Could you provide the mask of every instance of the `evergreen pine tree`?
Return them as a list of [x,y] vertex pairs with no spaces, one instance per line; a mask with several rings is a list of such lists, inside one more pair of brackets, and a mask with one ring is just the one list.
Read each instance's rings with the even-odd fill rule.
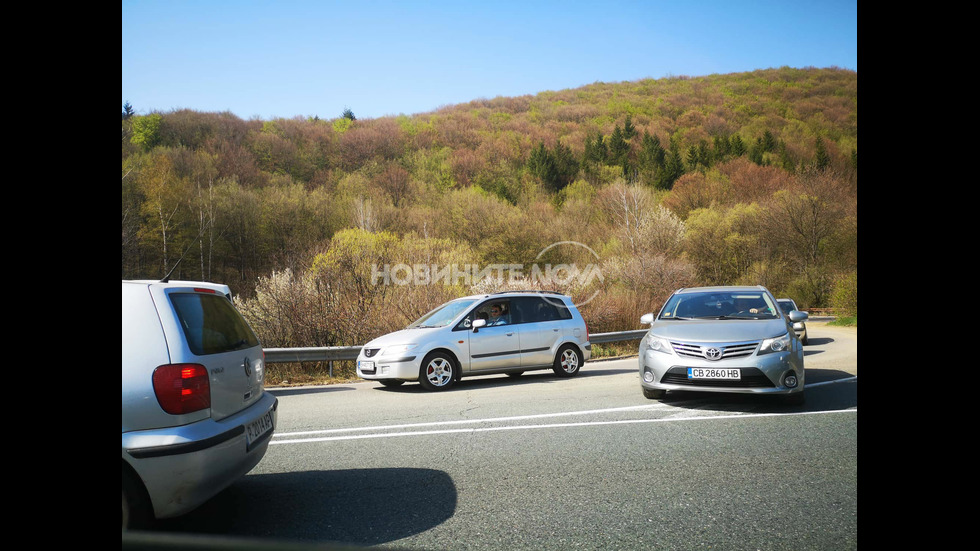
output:
[[815,165],[818,169],[822,170],[828,167],[830,163],[830,158],[821,138],[817,136],[816,143]]
[[621,164],[628,152],[629,145],[624,136],[623,132],[618,125],[616,125],[609,141],[609,152],[610,160],[616,164]]
[[736,134],[730,138],[730,148],[731,154],[737,157],[744,155],[746,153],[746,149],[744,143],[738,134]]
[[730,146],[728,138],[725,136],[717,135],[713,138],[714,146],[714,161],[722,161],[730,152]]
[[623,138],[626,140],[630,140],[636,136],[637,132],[631,120],[631,115],[627,114],[624,125],[623,134]]
[[764,133],[762,140],[763,148],[763,152],[772,152],[776,151],[777,143],[776,139],[772,133],[767,129]]

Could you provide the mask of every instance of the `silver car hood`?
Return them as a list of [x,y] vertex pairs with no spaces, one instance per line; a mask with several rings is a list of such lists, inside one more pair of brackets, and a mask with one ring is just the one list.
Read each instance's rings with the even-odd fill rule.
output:
[[658,321],[652,325],[650,330],[653,335],[672,340],[695,342],[722,342],[755,341],[783,335],[788,331],[786,321],[780,318],[769,320],[684,320]]
[[365,348],[379,348],[392,345],[411,344],[420,343],[431,337],[431,335],[442,330],[447,329],[447,327],[437,327],[433,328],[417,328],[405,329],[386,334],[370,341],[362,347]]

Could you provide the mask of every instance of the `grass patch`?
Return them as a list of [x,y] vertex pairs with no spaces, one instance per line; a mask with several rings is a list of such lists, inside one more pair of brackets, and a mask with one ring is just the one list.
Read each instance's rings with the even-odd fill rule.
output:
[[849,327],[857,327],[857,316],[841,316],[843,317],[838,317],[828,323],[828,325],[834,326]]
[[632,341],[625,341],[597,344],[593,344],[591,358],[596,359],[610,358],[624,356],[635,356],[638,352],[639,339]]
[[332,367],[329,362],[274,363],[276,364],[267,363],[265,373],[265,386],[295,386],[337,384],[352,382],[361,380],[356,373],[356,367],[354,361],[334,361]]

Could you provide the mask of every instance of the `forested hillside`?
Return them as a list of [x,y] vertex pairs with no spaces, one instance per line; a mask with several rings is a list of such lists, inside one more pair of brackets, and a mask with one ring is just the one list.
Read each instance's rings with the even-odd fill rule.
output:
[[[399,285],[378,283],[378,266],[531,264],[537,262],[596,267],[602,276],[588,281],[563,281],[553,285],[577,298],[593,332],[638,328],[639,315],[656,309],[676,287],[707,284],[762,284],[808,308],[856,304],[857,238],[857,74],[844,69],[783,68],[744,73],[593,84],[575,89],[473,101],[417,115],[358,120],[355,107],[329,118],[314,114],[290,119],[244,120],[231,114],[181,110],[137,115],[127,103],[122,116],[122,278],[161,278],[176,266],[172,278],[228,282],[266,346],[314,346],[356,344],[404,324],[448,298],[523,283],[493,280]],[[562,242],[578,242],[577,247],[547,247]]]

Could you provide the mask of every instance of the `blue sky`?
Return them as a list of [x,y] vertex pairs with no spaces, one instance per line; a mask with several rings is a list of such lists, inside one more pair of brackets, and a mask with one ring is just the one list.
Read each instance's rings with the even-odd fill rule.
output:
[[672,76],[703,76],[777,67],[840,67],[857,71],[857,0],[691,0],[525,1],[371,0],[122,0],[122,104],[128,101],[139,114],[185,108],[200,111],[229,111],[244,119],[308,117],[337,118],[348,107],[359,119],[420,113],[475,99],[514,96],[580,87],[595,82],[618,82]]

